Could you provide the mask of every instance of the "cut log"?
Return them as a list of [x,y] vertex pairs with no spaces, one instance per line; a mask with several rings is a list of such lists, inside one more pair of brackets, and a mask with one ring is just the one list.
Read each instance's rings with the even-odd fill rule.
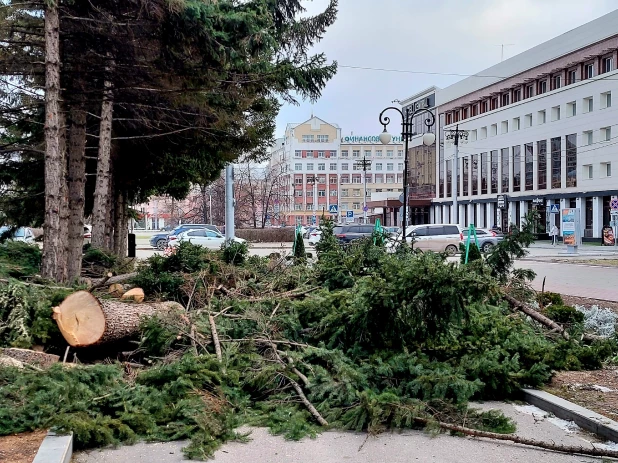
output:
[[96,289],[105,286],[109,286],[116,283],[122,283],[132,279],[137,276],[137,272],[132,272],[125,274],[119,275],[108,278],[107,277],[96,279],[91,279],[83,278],[81,281],[86,284],[92,289],[92,288]]
[[0,356],[0,367],[14,367],[22,369],[24,368],[24,364],[20,361],[7,356],[1,355]]
[[152,303],[146,304],[126,303],[115,300],[98,299],[88,291],[79,291],[70,295],[57,307],[53,309],[53,315],[64,338],[73,347],[84,347],[97,345],[129,338],[137,334],[142,318],[165,312],[178,307],[178,303]]
[[14,359],[26,364],[38,366],[43,368],[47,368],[58,362],[60,358],[58,355],[50,354],[26,349],[14,348],[5,348],[0,350],[0,355]]
[[144,301],[145,295],[143,289],[139,288],[133,288],[128,291],[122,295],[121,299],[124,300],[131,300],[140,303]]
[[109,294],[113,296],[119,297],[123,295],[125,292],[124,287],[122,284],[118,283],[113,283],[115,284],[111,284],[108,290]]
[[505,298],[513,308],[521,311],[532,318],[540,323],[562,335],[566,340],[570,339],[568,332],[561,326],[552,320],[530,307],[517,300],[511,296],[505,293]]

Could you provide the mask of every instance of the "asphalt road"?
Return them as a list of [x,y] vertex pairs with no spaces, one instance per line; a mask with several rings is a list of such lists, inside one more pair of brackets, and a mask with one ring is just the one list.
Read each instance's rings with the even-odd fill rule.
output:
[[[533,462],[540,461],[544,463],[601,462],[601,459],[550,452],[511,443],[442,435],[435,437],[420,431],[407,431],[399,433],[386,433],[373,437],[363,433],[341,432],[326,432],[314,439],[304,439],[299,442],[287,441],[280,437],[270,435],[266,429],[259,428],[252,431],[250,443],[228,443],[215,453],[214,463],[379,463],[383,462],[394,463],[458,463]],[[76,463],[178,463],[185,461],[181,449],[187,442],[140,444],[108,450],[77,453],[74,459]],[[485,403],[481,408],[500,408],[517,422],[517,435],[560,444],[590,448],[590,436],[584,433],[568,432],[552,422],[539,410],[534,416],[509,404],[499,403]]]

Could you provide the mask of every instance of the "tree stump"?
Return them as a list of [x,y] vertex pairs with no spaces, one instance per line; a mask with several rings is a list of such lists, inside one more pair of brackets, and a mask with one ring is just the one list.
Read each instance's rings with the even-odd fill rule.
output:
[[53,309],[53,315],[63,336],[71,347],[87,347],[121,340],[132,337],[138,333],[140,324],[143,318],[181,306],[175,302],[153,303],[145,304],[127,303],[114,300],[98,299],[87,291],[79,291],[70,295],[57,307]]

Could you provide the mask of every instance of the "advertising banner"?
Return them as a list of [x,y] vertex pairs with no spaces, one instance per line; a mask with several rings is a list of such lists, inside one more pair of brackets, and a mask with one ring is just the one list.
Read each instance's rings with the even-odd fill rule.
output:
[[604,226],[602,230],[602,244],[605,246],[614,246],[615,242],[614,241],[614,236],[613,229],[608,226]]
[[570,209],[562,209],[562,227],[563,243],[568,246],[579,246],[579,209],[572,208]]

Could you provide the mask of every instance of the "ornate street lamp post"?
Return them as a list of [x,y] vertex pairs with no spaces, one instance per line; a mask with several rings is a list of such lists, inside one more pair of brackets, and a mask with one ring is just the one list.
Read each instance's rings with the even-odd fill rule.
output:
[[364,156],[363,159],[356,162],[356,168],[362,169],[363,173],[364,187],[364,199],[363,203],[364,219],[364,223],[367,224],[368,223],[367,216],[367,173],[366,175],[367,170],[371,168],[371,160],[367,160]]
[[[380,113],[379,120],[384,129],[379,138],[384,145],[391,143],[392,137],[387,131],[387,127],[390,123],[390,118],[383,114],[389,110],[395,110],[401,115],[402,121],[402,130],[401,134],[404,141],[404,162],[403,185],[403,195],[402,224],[402,234],[403,240],[406,240],[407,211],[408,193],[408,148],[409,140],[412,136],[416,135],[413,131],[413,120],[415,116],[426,112],[428,116],[424,122],[428,130],[435,124],[435,117],[431,110],[426,108],[420,108],[412,111],[408,108],[405,112],[396,107],[387,107]],[[430,147],[435,141],[435,134],[428,132],[423,135],[423,144]]]

